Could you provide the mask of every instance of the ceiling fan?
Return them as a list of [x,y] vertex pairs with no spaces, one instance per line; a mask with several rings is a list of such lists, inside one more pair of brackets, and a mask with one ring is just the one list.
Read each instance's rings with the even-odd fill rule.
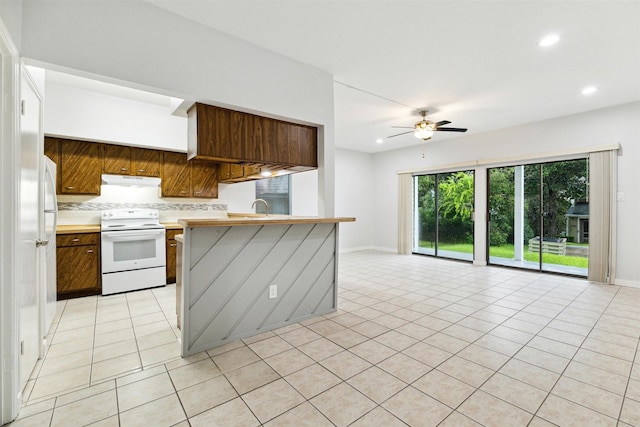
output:
[[440,127],[452,123],[445,120],[437,122],[435,122],[426,119],[427,110],[420,110],[419,113],[421,117],[421,120],[415,123],[414,127],[392,126],[394,128],[412,129],[412,130],[389,136],[386,138],[390,138],[410,133],[413,133],[416,137],[424,140],[425,141],[430,140],[434,132],[438,131],[461,132],[466,132],[467,128]]

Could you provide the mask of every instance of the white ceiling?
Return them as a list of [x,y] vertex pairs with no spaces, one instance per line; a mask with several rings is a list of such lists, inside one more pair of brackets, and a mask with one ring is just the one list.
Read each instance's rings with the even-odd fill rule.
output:
[[[411,134],[390,139],[384,138],[400,131],[390,126],[410,126],[419,119],[414,109],[428,108],[431,120],[451,120],[451,127],[468,127],[468,133],[437,132],[429,143],[437,144],[448,139],[640,100],[640,1],[519,1],[391,1],[341,0],[328,1],[222,0],[145,0],[163,9],[331,73],[335,81],[335,146],[371,153],[422,143]],[[542,37],[551,33],[559,35],[561,40],[553,47],[541,48],[537,44]],[[580,90],[589,85],[598,86],[598,92],[589,96],[582,95]]]

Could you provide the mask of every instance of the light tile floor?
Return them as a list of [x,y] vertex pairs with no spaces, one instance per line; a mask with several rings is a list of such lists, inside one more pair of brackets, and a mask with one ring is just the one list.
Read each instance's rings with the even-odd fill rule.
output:
[[210,350],[184,359],[180,359],[175,318],[175,286],[106,297],[90,297],[59,302],[59,315],[51,331],[51,344],[45,359],[39,363],[24,392],[24,405],[14,426],[287,426],[551,426],[640,426],[640,362],[636,363],[640,333],[640,289],[592,284],[584,280],[421,257],[366,251],[341,255],[339,275],[339,311]]

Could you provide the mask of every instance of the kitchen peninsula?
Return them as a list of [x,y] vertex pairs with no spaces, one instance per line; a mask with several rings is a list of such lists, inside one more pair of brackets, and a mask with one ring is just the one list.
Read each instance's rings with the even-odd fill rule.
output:
[[198,219],[182,219],[178,221],[184,228],[183,244],[178,272],[182,352],[183,357],[240,339],[337,310],[338,231],[340,222],[353,222],[355,218],[329,218],[240,214],[230,214],[228,218]]

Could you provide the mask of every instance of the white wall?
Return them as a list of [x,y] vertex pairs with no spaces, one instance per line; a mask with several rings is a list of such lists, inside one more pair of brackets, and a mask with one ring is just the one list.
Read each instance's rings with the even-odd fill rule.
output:
[[334,212],[334,155],[333,80],[330,74],[174,15],[145,2],[134,0],[123,2],[89,2],[82,0],[59,2],[35,0],[23,3],[22,55],[34,63],[64,71],[74,70],[85,77],[101,76],[103,80],[167,95],[235,108],[241,110],[320,126],[320,164],[318,188],[318,208],[321,215],[333,216]]
[[[513,156],[527,156],[537,158],[546,153],[556,153],[564,149],[578,149],[605,144],[619,143],[622,147],[618,159],[618,192],[625,192],[625,200],[617,203],[618,228],[617,233],[617,284],[640,286],[640,265],[637,261],[637,244],[640,228],[637,218],[640,207],[640,192],[637,184],[640,180],[640,119],[640,102],[627,104],[515,127],[494,132],[468,136],[440,143],[436,137],[426,145],[424,160],[421,146],[375,154],[373,161],[373,184],[376,191],[374,225],[375,233],[374,246],[395,250],[397,246],[397,171],[416,169],[432,169],[440,166],[479,160],[504,159]],[[486,188],[477,188],[476,198],[486,198]]]
[[[370,248],[374,247],[374,236],[380,231],[373,226],[375,214],[374,209],[374,198],[380,197],[379,192],[375,186],[373,178],[376,172],[373,162],[373,155],[344,149],[336,149],[336,215],[344,217],[356,217],[356,223],[340,223],[340,251],[350,251]],[[394,226],[388,223],[386,227]]]
[[250,207],[255,198],[256,193],[254,181],[248,181],[246,182],[227,184],[219,184],[219,198],[225,200],[227,204],[229,212],[248,213],[255,212],[255,210]]
[[318,172],[314,170],[293,174],[291,176],[291,186],[290,190],[291,194],[291,214],[299,216],[318,216],[319,209],[318,202],[318,198],[314,196],[313,189],[318,187]]
[[44,130],[47,135],[61,136],[84,140],[89,140],[183,152],[187,152],[187,118],[172,115],[173,109],[169,104],[161,105],[138,101],[53,83],[47,82],[45,90]]

